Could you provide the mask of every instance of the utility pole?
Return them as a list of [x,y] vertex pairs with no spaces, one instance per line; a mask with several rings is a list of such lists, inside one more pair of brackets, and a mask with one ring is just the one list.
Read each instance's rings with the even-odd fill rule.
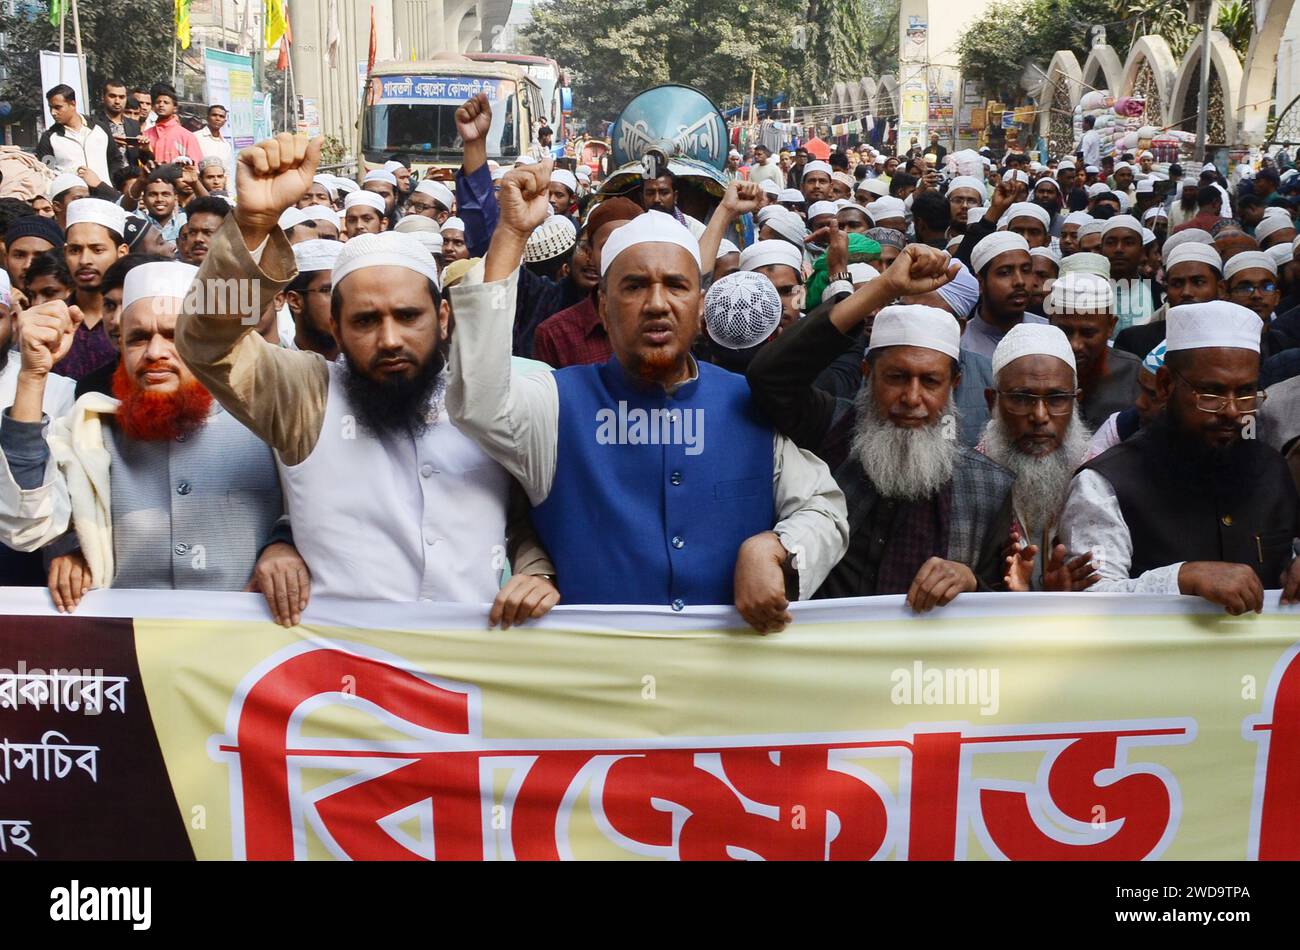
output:
[[1198,111],[1196,137],[1196,154],[1198,161],[1204,164],[1206,159],[1210,72],[1211,68],[1210,38],[1211,16],[1214,5],[1213,0],[1200,0],[1204,5],[1204,16],[1202,34],[1201,59],[1201,68],[1198,103],[1199,107]]

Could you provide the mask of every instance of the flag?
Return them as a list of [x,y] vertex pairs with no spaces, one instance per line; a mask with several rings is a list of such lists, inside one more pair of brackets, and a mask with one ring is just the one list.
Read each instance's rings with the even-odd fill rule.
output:
[[64,0],[50,0],[49,5],[49,18],[51,25],[58,26],[65,14]]
[[340,32],[338,16],[337,0],[329,0],[327,15],[328,24],[326,42],[328,63],[331,68],[336,68],[338,47],[340,40]]
[[181,49],[189,49],[191,44],[191,19],[190,14],[191,0],[174,0],[175,32],[180,44]]
[[370,28],[369,47],[367,65],[367,77],[372,72],[377,55],[377,35],[374,6],[372,4],[370,8]]
[[280,48],[276,66],[277,70],[283,71],[289,69],[289,48],[292,43],[292,38],[291,25],[287,15],[287,10],[284,10],[285,15],[283,35],[280,42]]
[[275,46],[288,29],[286,6],[286,0],[266,0],[264,43],[264,49],[269,49]]

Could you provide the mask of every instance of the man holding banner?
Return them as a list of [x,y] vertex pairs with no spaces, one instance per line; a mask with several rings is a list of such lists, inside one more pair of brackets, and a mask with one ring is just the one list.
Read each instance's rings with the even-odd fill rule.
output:
[[849,536],[844,500],[825,464],[772,429],[753,404],[743,379],[692,358],[689,347],[698,335],[703,308],[699,244],[688,229],[668,214],[650,210],[615,229],[602,249],[599,311],[615,355],[607,363],[513,378],[510,365],[518,271],[529,235],[549,216],[550,160],[515,168],[501,181],[499,221],[486,256],[452,292],[457,322],[451,345],[447,406],[454,420],[522,483],[533,505],[532,520],[556,565],[559,588],[566,598],[581,603],[659,603],[679,611],[690,605],[734,603],[743,618],[762,633],[790,624],[789,601],[809,598],[844,552]]
[[1235,614],[1262,611],[1265,590],[1280,584],[1282,605],[1300,599],[1300,565],[1293,548],[1300,531],[1300,508],[1295,487],[1282,456],[1255,436],[1256,414],[1264,397],[1259,390],[1260,321],[1254,312],[1226,300],[1172,307],[1168,313],[1166,362],[1157,372],[1157,389],[1167,405],[1164,415],[1135,435],[1085,464],[1073,481],[1061,521],[1061,540],[1070,551],[1092,551],[1102,580],[1090,590],[1199,595]]

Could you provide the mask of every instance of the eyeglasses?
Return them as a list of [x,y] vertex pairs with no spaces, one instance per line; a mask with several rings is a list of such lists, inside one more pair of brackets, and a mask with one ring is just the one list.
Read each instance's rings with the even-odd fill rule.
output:
[[1190,381],[1180,373],[1171,369],[1171,373],[1191,389],[1196,400],[1196,408],[1200,411],[1213,414],[1217,414],[1223,411],[1231,401],[1240,414],[1247,415],[1256,413],[1266,400],[1266,393],[1261,391],[1239,396],[1227,396],[1202,392],[1196,389]]
[[1040,401],[1046,405],[1049,416],[1063,416],[1072,413],[1077,399],[1077,392],[1055,392],[1041,395],[1018,391],[1008,392],[998,391],[998,395],[1002,398],[1002,404],[1008,413],[1018,416],[1025,416],[1033,412]]
[[1230,289],[1230,294],[1234,296],[1245,297],[1251,296],[1257,291],[1264,294],[1274,293],[1278,288],[1276,283],[1272,281],[1268,281],[1258,284],[1247,282],[1240,283]]

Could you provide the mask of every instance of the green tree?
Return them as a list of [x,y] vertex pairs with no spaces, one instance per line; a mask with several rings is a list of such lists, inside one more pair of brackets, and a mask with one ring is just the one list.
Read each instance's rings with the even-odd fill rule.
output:
[[[90,103],[78,103],[84,113],[96,107],[98,85],[109,78],[120,78],[129,85],[146,85],[171,76],[171,49],[164,39],[173,35],[173,4],[168,0],[115,0],[111,3],[78,5],[83,47],[86,53]],[[12,105],[16,121],[40,112],[42,95],[38,50],[58,50],[58,25],[51,25],[45,10],[26,5],[6,4],[0,16],[0,31],[6,35],[5,49],[0,51],[0,63],[6,71],[6,80],[0,88],[0,96]],[[66,23],[65,50],[74,51],[70,15]]]
[[523,43],[531,53],[553,57],[572,74],[576,118],[590,122],[612,120],[626,102],[642,90],[661,83],[678,82],[698,87],[723,108],[740,104],[749,91],[752,72],[759,95],[789,92],[797,103],[826,101],[833,83],[869,74],[872,57],[897,58],[896,0],[886,0],[893,12],[891,40],[878,10],[873,7],[872,22],[883,24],[874,31],[863,29],[864,4],[859,0],[609,0],[596,4],[582,0],[553,0],[532,5],[532,22],[523,29]]

